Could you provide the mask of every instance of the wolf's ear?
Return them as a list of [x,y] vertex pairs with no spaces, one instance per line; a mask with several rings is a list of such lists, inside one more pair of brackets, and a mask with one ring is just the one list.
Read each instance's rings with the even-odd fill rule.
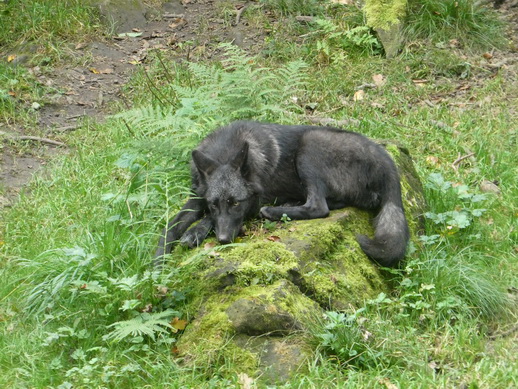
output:
[[245,142],[243,146],[239,152],[238,152],[230,163],[232,167],[236,169],[241,169],[243,173],[246,170],[247,166],[247,160],[249,148],[249,146],[248,142]]
[[218,163],[211,158],[201,152],[197,150],[192,150],[192,159],[195,165],[200,172],[201,173],[206,176],[210,175],[218,166]]

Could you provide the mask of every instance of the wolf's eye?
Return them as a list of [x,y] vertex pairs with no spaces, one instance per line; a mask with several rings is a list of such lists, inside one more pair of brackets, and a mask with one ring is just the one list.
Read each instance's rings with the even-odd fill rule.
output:
[[231,207],[235,207],[239,205],[239,202],[238,201],[230,200],[230,199],[227,201],[228,203]]

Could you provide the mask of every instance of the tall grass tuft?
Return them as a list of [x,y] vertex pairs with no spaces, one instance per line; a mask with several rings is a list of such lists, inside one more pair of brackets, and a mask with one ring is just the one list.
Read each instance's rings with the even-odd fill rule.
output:
[[472,0],[443,0],[439,1],[429,0],[418,1],[410,0],[408,16],[406,22],[406,35],[408,40],[421,39],[426,39],[438,44],[445,44],[454,39],[467,48],[480,49],[504,46],[506,42],[503,33],[503,24],[498,18],[495,12],[484,6],[477,4]]

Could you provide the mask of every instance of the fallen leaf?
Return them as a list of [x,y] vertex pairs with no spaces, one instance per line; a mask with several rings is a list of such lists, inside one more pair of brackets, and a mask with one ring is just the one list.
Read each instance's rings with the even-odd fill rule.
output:
[[169,288],[165,286],[159,286],[157,287],[158,295],[161,297],[165,297],[167,294],[169,290]]
[[355,92],[353,97],[353,101],[360,101],[364,99],[365,94],[364,90],[361,89]]
[[182,18],[177,18],[171,23],[170,23],[168,27],[172,29],[174,29],[182,25],[186,24],[186,20]]
[[430,156],[426,157],[426,162],[433,166],[437,166],[436,167],[440,165],[439,160],[440,159],[436,156]]
[[91,67],[93,68],[89,68],[89,71],[95,74],[100,74],[100,71],[95,68]]
[[179,331],[183,331],[186,327],[189,321],[180,319],[178,317],[174,317],[170,323],[172,327]]
[[438,364],[434,361],[432,361],[428,363],[428,366],[432,369],[436,371],[440,370],[440,368]]
[[10,62],[11,62],[16,59],[17,56],[15,55],[10,55],[7,57],[7,61]]
[[377,75],[373,75],[372,78],[375,84],[378,88],[382,86],[386,83],[386,81],[385,77],[381,74],[375,74]]
[[373,335],[372,333],[366,330],[365,329],[362,333],[362,336],[365,341],[368,341]]
[[12,97],[16,97],[16,93],[13,91],[9,91],[8,94],[9,95]]
[[278,236],[276,236],[272,235],[266,238],[270,241],[277,242],[281,240],[282,239]]
[[382,385],[386,385],[384,386],[388,389],[398,389],[398,388],[395,384],[391,383],[390,379],[385,377],[385,378],[380,379],[379,382]]
[[119,32],[118,37],[138,37],[142,35],[142,32],[128,32],[126,33],[120,33]]
[[490,53],[487,52],[483,54],[482,57],[488,60],[493,58],[493,55]]
[[254,379],[250,377],[245,373],[239,373],[238,376],[238,385],[239,383],[241,389],[251,389],[254,385]]

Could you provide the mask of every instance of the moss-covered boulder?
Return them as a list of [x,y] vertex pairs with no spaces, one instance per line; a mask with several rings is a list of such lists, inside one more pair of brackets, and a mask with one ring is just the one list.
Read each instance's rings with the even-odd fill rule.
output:
[[148,9],[142,0],[95,0],[91,3],[98,8],[103,19],[106,24],[112,26],[115,32],[120,33],[124,33],[131,32],[133,28],[143,28],[147,22],[146,16]]
[[[372,235],[371,214],[352,208],[333,211],[328,218],[284,223],[279,221],[274,230],[262,228],[257,221],[250,226],[248,235],[239,242],[226,248],[216,248],[187,252],[198,263],[188,277],[193,298],[188,306],[192,319],[177,343],[178,352],[186,364],[217,367],[219,374],[245,373],[250,376],[258,376],[269,382],[287,381],[291,375],[304,369],[312,352],[309,333],[312,325],[328,310],[346,310],[360,306],[365,300],[374,298],[382,292],[387,293],[389,288],[380,268],[365,256],[355,239],[357,233]],[[420,183],[406,149],[392,143],[384,144],[394,158],[400,170],[405,208],[414,240],[422,226],[422,218],[425,204]],[[178,248],[174,255],[185,255],[185,249]],[[192,265],[193,260],[188,260],[183,262]]]

